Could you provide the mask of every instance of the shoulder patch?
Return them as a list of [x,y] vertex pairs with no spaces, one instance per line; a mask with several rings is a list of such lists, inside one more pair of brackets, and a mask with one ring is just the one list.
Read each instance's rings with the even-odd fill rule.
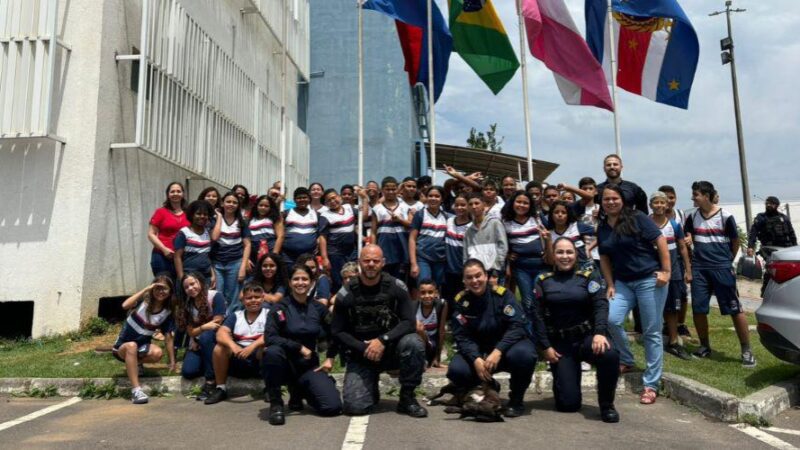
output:
[[590,278],[592,275],[593,271],[592,269],[588,269],[586,270],[581,270],[577,271],[577,274],[586,278]]
[[279,309],[276,313],[277,317],[280,322],[285,322],[286,320],[285,314],[283,310],[281,309]]
[[494,292],[501,295],[504,295],[506,291],[506,288],[502,286],[494,286],[493,289]]
[[553,276],[555,274],[552,272],[545,272],[538,275],[540,276],[536,277],[541,281],[543,281]]
[[456,294],[456,295],[454,299],[455,302],[457,303],[461,301],[463,297],[466,293],[466,290],[464,290]]
[[594,280],[593,280],[588,283],[587,289],[589,293],[593,294],[598,292],[601,288],[601,284]]
[[515,315],[516,311],[512,305],[506,305],[503,310],[503,312],[506,316],[511,317],[512,317]]

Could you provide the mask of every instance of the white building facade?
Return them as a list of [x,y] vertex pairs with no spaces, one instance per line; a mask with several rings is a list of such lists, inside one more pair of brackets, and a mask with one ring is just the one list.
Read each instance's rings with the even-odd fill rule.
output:
[[0,7],[0,146],[0,328],[13,324],[32,337],[75,330],[85,318],[97,315],[99,298],[132,294],[152,278],[149,264],[152,245],[146,240],[149,215],[164,201],[164,190],[171,180],[187,184],[190,201],[209,184],[223,190],[241,182],[254,193],[263,193],[276,180],[283,179],[288,190],[308,183],[308,139],[304,131],[309,73],[309,0],[6,0]]

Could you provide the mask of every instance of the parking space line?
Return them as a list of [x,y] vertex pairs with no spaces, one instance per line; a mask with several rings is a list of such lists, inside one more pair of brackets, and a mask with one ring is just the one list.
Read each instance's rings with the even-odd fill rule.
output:
[[342,450],[361,450],[364,444],[369,420],[369,416],[355,416],[350,419],[349,426],[342,445]]
[[730,426],[774,448],[785,450],[798,449],[791,444],[769,434],[758,428],[745,424],[734,424]]
[[21,417],[17,419],[5,422],[0,425],[0,431],[2,431],[32,420],[75,404],[83,400],[79,397],[74,397],[65,401],[42,409]]
[[796,430],[780,428],[770,427],[764,427],[766,428],[762,428],[762,430],[778,433],[791,435],[800,436],[800,430]]

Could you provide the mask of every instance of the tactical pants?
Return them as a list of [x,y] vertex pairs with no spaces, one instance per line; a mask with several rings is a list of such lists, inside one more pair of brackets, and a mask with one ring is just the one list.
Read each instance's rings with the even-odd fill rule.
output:
[[310,359],[305,359],[300,356],[290,357],[282,347],[275,345],[266,348],[263,358],[263,371],[266,385],[268,389],[290,384],[294,385],[292,391],[297,390],[311,407],[321,416],[332,416],[339,415],[342,410],[342,404],[334,379],[326,373],[321,371],[317,372],[313,371],[319,366],[319,358],[315,353]]
[[596,368],[598,403],[601,408],[613,406],[619,373],[619,353],[612,348],[599,355],[594,354],[592,350],[592,335],[574,341],[562,340],[552,340],[552,346],[557,352],[562,355],[557,363],[550,363],[553,379],[553,391],[555,399],[556,409],[561,412],[574,412],[579,410],[582,404],[581,381],[582,372],[581,367],[582,360],[591,364]]
[[[496,372],[509,372],[511,377],[509,399],[516,401],[521,401],[532,379],[537,359],[535,346],[530,339],[526,338],[512,345],[502,356]],[[481,383],[473,365],[469,363],[461,354],[457,354],[453,359],[448,367],[447,378],[460,388],[467,390]]]
[[350,415],[360,415],[369,414],[378,403],[380,399],[379,386],[379,376],[382,371],[399,369],[399,380],[401,388],[414,390],[422,383],[422,375],[426,366],[426,359],[425,346],[419,336],[415,332],[402,337],[394,349],[387,348],[381,361],[377,363],[360,358],[353,358],[347,362],[344,381],[343,396],[344,413]]

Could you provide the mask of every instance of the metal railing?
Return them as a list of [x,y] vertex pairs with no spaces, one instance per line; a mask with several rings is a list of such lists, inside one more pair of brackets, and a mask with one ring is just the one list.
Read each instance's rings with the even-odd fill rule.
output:
[[70,49],[58,39],[58,0],[0,0],[0,45],[3,49],[0,53],[0,138],[51,138],[63,143],[64,139],[55,135],[55,126],[53,122],[53,113],[56,79],[59,73],[57,59],[59,47],[69,51]]
[[[142,14],[139,55],[118,55],[117,60],[139,60],[135,135],[134,142],[113,144],[111,148],[139,148],[170,162],[194,174],[226,186],[242,183],[259,192],[279,178],[281,125],[280,84],[274,81],[280,78],[280,59],[275,56],[282,43],[264,37],[263,24],[258,24],[261,30],[245,29],[241,33],[247,40],[243,47],[246,55],[237,52],[237,60],[184,9],[178,0],[142,0]],[[287,158],[287,185],[295,186],[307,183],[308,165],[308,137],[287,119],[287,142],[291,158]],[[246,21],[245,28],[257,26]]]

